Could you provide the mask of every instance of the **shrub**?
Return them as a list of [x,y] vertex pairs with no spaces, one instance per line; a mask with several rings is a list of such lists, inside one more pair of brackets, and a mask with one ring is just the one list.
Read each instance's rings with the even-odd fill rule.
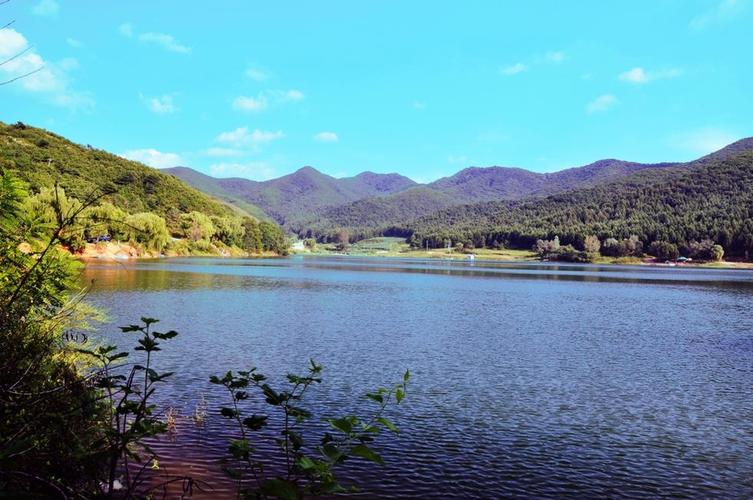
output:
[[676,260],[680,255],[676,245],[665,241],[653,241],[649,247],[648,252],[649,254],[654,256],[660,260]]

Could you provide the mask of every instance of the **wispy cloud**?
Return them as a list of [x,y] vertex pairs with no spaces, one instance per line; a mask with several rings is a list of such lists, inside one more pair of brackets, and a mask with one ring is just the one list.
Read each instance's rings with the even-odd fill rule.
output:
[[182,164],[183,162],[179,154],[162,152],[158,150],[150,148],[144,149],[135,149],[127,151],[120,156],[130,160],[137,161],[158,169],[174,167]]
[[318,142],[331,143],[339,141],[338,135],[334,132],[328,131],[323,131],[314,135],[314,139]]
[[426,109],[427,106],[425,102],[416,100],[412,102],[412,107],[417,110],[422,110]]
[[718,150],[730,144],[740,138],[740,136],[726,129],[711,127],[707,127],[699,129],[693,130],[676,134],[671,137],[669,141],[671,145],[677,149],[682,150],[695,155],[704,155]]
[[456,165],[468,165],[469,160],[467,156],[463,155],[450,155],[447,159],[448,163]]
[[11,28],[0,30],[0,61],[6,61],[0,67],[0,81],[7,81],[18,79],[12,84],[17,88],[43,97],[53,104],[58,106],[72,108],[89,108],[94,105],[94,101],[90,93],[77,91],[72,88],[71,81],[71,72],[79,67],[78,61],[74,58],[65,58],[55,62],[46,60],[31,46],[26,38],[20,33]]
[[711,26],[733,20],[745,11],[749,6],[751,2],[748,0],[720,0],[710,9],[692,18],[689,25],[692,30],[699,31]]
[[245,76],[250,79],[256,81],[266,81],[269,77],[269,73],[266,71],[257,67],[248,67],[245,72]]
[[544,59],[549,62],[554,63],[560,63],[566,60],[566,55],[564,51],[550,51],[545,54]]
[[214,164],[209,167],[209,172],[211,176],[224,178],[231,177],[237,177],[246,178],[259,181],[268,180],[277,176],[274,168],[269,163],[262,161],[254,161],[242,163],[220,163]]
[[134,38],[143,43],[154,45],[171,52],[186,54],[191,52],[191,48],[181,43],[173,36],[165,33],[151,32],[137,33],[130,23],[124,23],[119,26],[118,31],[124,36],[128,38]]
[[604,112],[608,110],[618,103],[618,99],[614,95],[608,94],[603,95],[599,96],[587,104],[586,111],[591,114],[591,113]]
[[146,97],[140,94],[140,97],[145,103],[150,111],[157,114],[171,114],[179,110],[173,101],[173,94],[166,94],[158,97]]
[[77,39],[72,38],[68,37],[70,38],[66,38],[66,43],[70,46],[74,48],[80,48],[84,46],[83,42]]
[[519,62],[515,64],[509,66],[503,67],[499,69],[500,74],[508,76],[519,74],[528,70],[529,69],[528,65]]
[[232,108],[238,110],[252,112],[258,112],[267,108],[268,102],[265,96],[256,97],[240,96],[233,100]]
[[281,104],[298,102],[304,99],[304,95],[301,91],[294,89],[289,90],[266,90],[261,92],[255,96],[238,96],[233,100],[232,107],[237,110],[249,112],[259,112],[265,110],[271,104]]
[[258,129],[251,131],[246,127],[240,127],[233,130],[220,133],[216,138],[215,141],[222,144],[227,144],[236,148],[249,147],[257,147],[262,144],[271,142],[283,138],[285,134],[281,131],[266,131]]
[[554,51],[549,51],[542,55],[540,54],[529,57],[526,61],[520,61],[511,65],[500,67],[498,72],[502,75],[507,76],[517,75],[530,70],[535,66],[545,64],[559,64],[564,62],[567,58],[567,54],[561,50],[552,50]]
[[59,10],[59,4],[54,0],[41,0],[33,7],[32,11],[35,15],[44,16],[53,16],[57,14]]
[[635,84],[645,84],[656,80],[674,78],[682,75],[682,70],[678,68],[671,68],[652,71],[648,71],[641,67],[636,67],[624,72],[619,75],[620,80]]

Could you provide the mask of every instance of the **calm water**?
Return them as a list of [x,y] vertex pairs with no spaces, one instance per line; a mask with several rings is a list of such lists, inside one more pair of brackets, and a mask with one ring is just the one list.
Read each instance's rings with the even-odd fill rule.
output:
[[[371,407],[361,399],[365,391],[398,380],[405,367],[414,372],[407,400],[393,416],[404,432],[399,438],[386,437],[377,443],[388,464],[373,468],[353,462],[343,476],[357,479],[365,497],[403,497],[616,496],[753,496],[753,273],[745,271],[570,265],[337,258],[291,258],[276,260],[180,259],[120,265],[90,264],[84,276],[95,283],[91,299],[110,312],[109,336],[124,346],[129,339],[114,328],[147,315],[162,319],[161,326],[181,332],[160,355],[159,367],[180,374],[163,393],[162,404],[175,406],[183,416],[191,415],[203,395],[210,403],[210,417],[204,427],[179,419],[177,438],[159,444],[165,470],[208,478],[221,475],[218,464],[231,432],[214,413],[224,395],[207,381],[208,375],[256,366],[277,381],[288,371],[302,372],[310,356],[325,365],[324,383],[311,394],[310,404],[319,416],[337,416],[342,408],[365,412]],[[205,497],[229,496],[232,486],[213,480],[216,488]],[[262,453],[271,453],[271,445],[259,444]]]

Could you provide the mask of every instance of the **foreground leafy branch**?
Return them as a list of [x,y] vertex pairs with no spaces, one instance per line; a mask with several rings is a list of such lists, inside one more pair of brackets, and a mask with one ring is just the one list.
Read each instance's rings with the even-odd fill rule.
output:
[[[380,465],[384,463],[382,457],[369,445],[383,429],[399,435],[398,427],[383,415],[391,403],[398,405],[404,400],[410,375],[409,371],[405,372],[401,382],[390,388],[380,388],[365,396],[377,405],[375,412],[367,418],[350,415],[337,418],[325,418],[331,429],[318,439],[315,446],[308,446],[304,436],[304,423],[312,417],[312,413],[301,406],[304,396],[312,385],[321,383],[322,366],[311,360],[306,375],[287,374],[287,380],[291,387],[277,391],[267,383],[267,377],[257,372],[256,368],[235,373],[229,371],[222,376],[211,376],[210,382],[224,387],[230,397],[231,406],[220,407],[220,415],[237,423],[239,437],[229,442],[230,459],[224,469],[227,475],[237,481],[239,498],[280,498],[292,500],[311,495],[325,495],[349,491],[337,482],[334,468],[351,458],[361,458]],[[281,415],[281,427],[277,441],[285,468],[282,473],[268,474],[260,457],[255,454],[249,433],[267,428],[270,420],[267,415],[246,414],[241,405],[249,398],[249,389],[254,389],[264,398],[264,402]]]

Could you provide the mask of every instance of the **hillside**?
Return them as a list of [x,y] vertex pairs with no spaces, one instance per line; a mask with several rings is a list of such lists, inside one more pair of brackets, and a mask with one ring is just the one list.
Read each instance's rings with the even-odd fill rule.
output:
[[600,239],[613,238],[622,239],[635,234],[645,244],[660,240],[683,245],[692,240],[710,239],[722,245],[728,254],[742,256],[753,251],[753,152],[749,148],[751,140],[713,155],[680,167],[660,169],[645,169],[621,179],[590,188],[582,188],[540,199],[488,202],[452,207],[410,222],[393,231],[430,246],[442,246],[446,240],[472,243],[477,246],[500,244],[517,248],[530,248],[537,239],[548,239],[557,235],[563,244],[581,245],[586,235],[597,235]]
[[[229,215],[234,210],[176,178],[144,165],[89,146],[81,146],[48,131],[20,124],[8,125],[0,122],[0,168],[5,169],[27,183],[33,189],[52,185],[56,182],[71,196],[84,199],[106,186],[113,186],[117,192],[107,197],[114,205],[130,213],[150,211],[168,219],[170,212],[201,212],[211,215]],[[245,211],[239,210],[245,216]]]
[[473,167],[465,169],[452,176],[440,179],[435,182],[376,200],[364,199],[342,206],[328,208],[317,214],[290,223],[288,227],[302,235],[318,237],[328,237],[341,229],[348,231],[352,238],[368,237],[393,233],[395,227],[403,227],[411,220],[434,213],[439,209],[488,201],[521,200],[529,198],[543,197],[578,189],[593,187],[631,176],[642,171],[653,171],[677,168],[690,168],[729,158],[741,152],[753,149],[753,139],[743,139],[705,157],[686,163],[668,163],[648,164],[612,159],[601,160],[581,167],[572,168],[552,173],[536,173],[518,168],[495,167],[481,168]]
[[365,172],[354,177],[338,179],[322,173],[311,167],[304,167],[293,173],[276,179],[260,182],[237,178],[215,179],[185,167],[164,170],[196,187],[235,204],[241,202],[250,203],[258,207],[265,213],[282,225],[309,215],[323,208],[342,205],[359,199],[390,194],[402,191],[415,185],[413,181],[397,174],[380,174]]

